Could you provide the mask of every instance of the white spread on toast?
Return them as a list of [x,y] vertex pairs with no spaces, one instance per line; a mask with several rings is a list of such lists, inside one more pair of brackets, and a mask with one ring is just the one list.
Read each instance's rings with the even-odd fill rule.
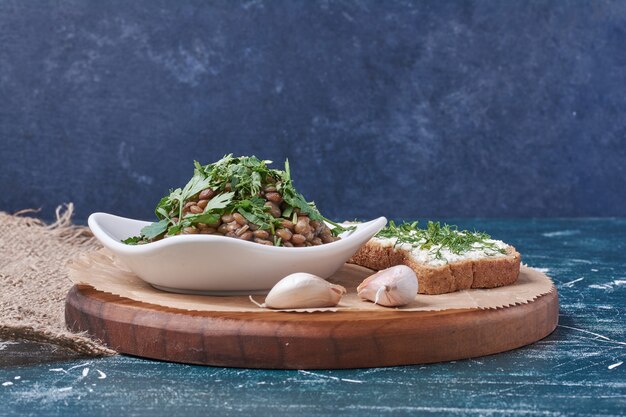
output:
[[396,245],[397,238],[392,238],[374,237],[372,241],[377,242],[384,247],[390,247],[394,246],[396,250],[403,250],[409,252],[411,257],[417,262],[432,266],[441,266],[446,264],[465,260],[487,258],[504,257],[508,255],[497,250],[498,249],[505,250],[510,246],[499,240],[488,239],[483,242],[493,246],[486,246],[480,243],[473,243],[472,249],[459,254],[454,253],[446,248],[439,245],[432,246],[430,249],[422,249],[415,247],[407,243],[403,243]]

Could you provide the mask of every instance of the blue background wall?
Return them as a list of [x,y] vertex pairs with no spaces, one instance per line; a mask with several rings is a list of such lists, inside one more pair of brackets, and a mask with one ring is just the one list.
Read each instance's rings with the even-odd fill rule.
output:
[[192,161],[212,162],[226,153],[250,154],[280,162],[289,157],[298,187],[330,217],[341,218],[457,216],[626,216],[626,2],[596,1],[358,1],[83,1],[37,2],[0,0],[0,211],[42,206],[47,217],[60,202],[75,201],[80,220],[93,211],[107,211],[131,217],[151,218],[153,206],[169,188],[183,185],[192,172]]

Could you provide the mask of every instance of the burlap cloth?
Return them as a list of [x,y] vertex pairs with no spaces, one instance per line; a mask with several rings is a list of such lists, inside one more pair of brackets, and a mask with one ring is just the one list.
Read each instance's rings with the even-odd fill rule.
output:
[[55,344],[88,355],[98,356],[114,354],[115,352],[81,334],[72,333],[66,329],[64,315],[65,297],[73,284],[68,277],[66,265],[69,260],[81,254],[101,247],[93,237],[87,227],[74,226],[71,221],[74,206],[70,203],[62,207],[58,207],[56,213],[57,220],[49,226],[37,219],[25,216],[34,210],[24,210],[13,215],[0,211],[0,339],[24,339]]

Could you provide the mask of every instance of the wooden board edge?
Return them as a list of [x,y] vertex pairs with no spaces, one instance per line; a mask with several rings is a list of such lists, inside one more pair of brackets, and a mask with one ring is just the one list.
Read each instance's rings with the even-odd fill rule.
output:
[[[558,323],[558,294],[556,289],[530,303],[496,310],[462,310],[439,312],[395,312],[394,320],[357,321],[357,325],[350,321],[332,321],[308,322],[304,327],[301,321],[292,320],[289,313],[254,313],[254,317],[247,320],[237,315],[187,315],[183,312],[165,308],[157,313],[151,305],[139,305],[131,300],[111,295],[104,300],[91,296],[87,288],[74,287],[67,295],[66,320],[69,328],[75,331],[86,331],[93,337],[101,340],[110,347],[124,353],[161,360],[219,366],[278,369],[337,369],[419,364],[463,359],[493,354],[521,347],[541,339],[553,332]],[[507,327],[517,329],[515,334],[502,338],[498,337]],[[284,317],[277,322],[264,319],[265,314]],[[529,319],[538,322],[530,331],[524,330]],[[424,318],[424,323],[414,319],[416,314]]]

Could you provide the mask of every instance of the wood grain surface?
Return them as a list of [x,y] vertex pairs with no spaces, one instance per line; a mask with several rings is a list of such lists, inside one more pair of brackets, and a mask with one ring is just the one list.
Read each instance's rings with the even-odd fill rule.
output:
[[535,342],[550,334],[557,326],[559,309],[556,289],[530,303],[500,309],[486,310],[471,309],[434,312],[397,312],[283,313],[279,312],[243,313],[193,312],[142,303],[95,290],[86,286],[74,286],[68,295],[66,305],[66,323],[73,331],[84,331],[120,352],[148,358],[186,363],[234,367],[281,369],[330,369],[374,367],[438,362],[482,356],[510,350]]

